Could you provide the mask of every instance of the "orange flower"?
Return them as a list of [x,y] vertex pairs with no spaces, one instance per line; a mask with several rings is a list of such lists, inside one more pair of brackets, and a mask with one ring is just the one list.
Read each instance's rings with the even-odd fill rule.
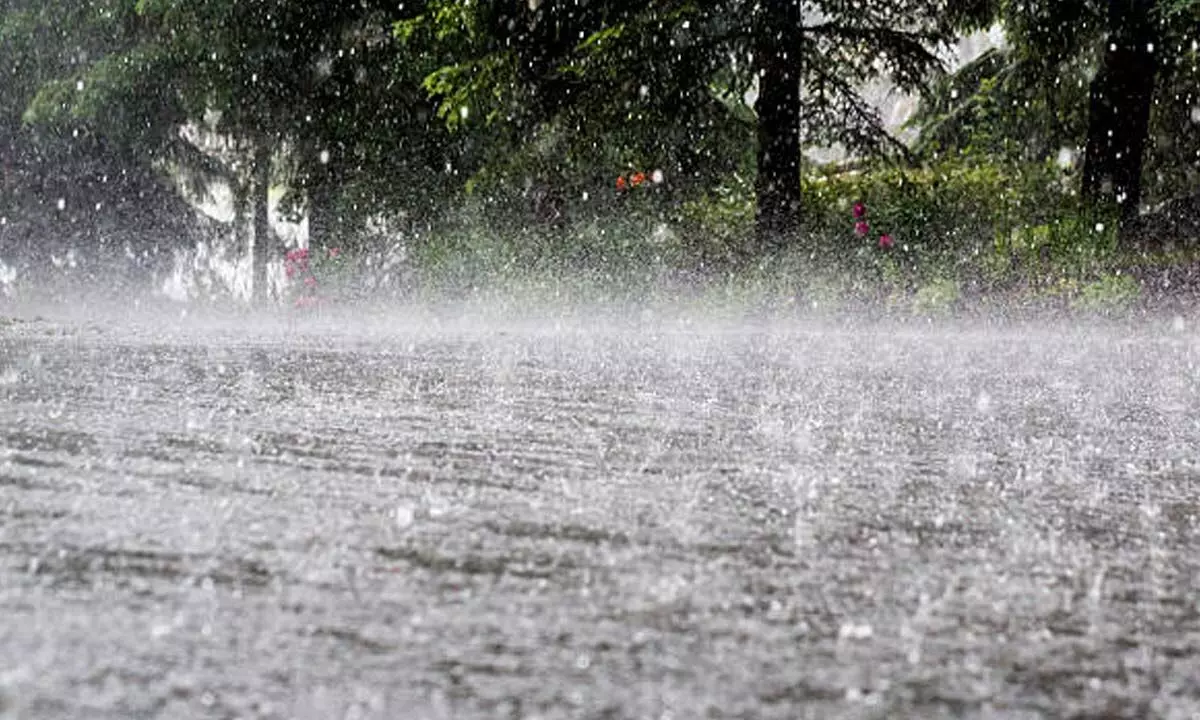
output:
[[616,180],[616,186],[619,191],[626,189],[626,180],[624,176],[619,176]]
[[633,186],[638,186],[645,182],[646,177],[644,173],[639,171],[631,175],[630,179]]

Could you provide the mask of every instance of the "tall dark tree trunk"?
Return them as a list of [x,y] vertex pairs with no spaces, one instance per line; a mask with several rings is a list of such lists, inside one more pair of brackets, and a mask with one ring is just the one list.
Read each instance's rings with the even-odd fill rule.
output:
[[1137,220],[1142,193],[1141,176],[1154,89],[1158,68],[1155,51],[1162,52],[1153,18],[1153,0],[1109,0],[1109,32],[1102,64],[1090,86],[1089,115],[1082,184],[1082,197],[1089,208],[1103,212],[1115,210],[1119,213],[1122,236],[1126,236]]
[[800,227],[800,12],[798,0],[763,0],[755,31],[755,58],[758,74],[758,96],[755,107],[758,118],[757,180],[756,187],[757,206],[755,232],[758,252],[782,248]]
[[256,144],[254,151],[251,186],[253,207],[252,296],[257,303],[266,300],[269,295],[267,275],[268,258],[273,249],[272,245],[269,218],[269,198],[271,149],[269,143],[261,139]]
[[[235,173],[230,179],[233,204],[233,236],[234,246],[239,256],[248,250],[253,254],[253,243],[250,231],[250,223],[249,210],[252,186],[249,181],[245,181],[239,174]],[[251,296],[252,298],[255,287],[251,286]]]

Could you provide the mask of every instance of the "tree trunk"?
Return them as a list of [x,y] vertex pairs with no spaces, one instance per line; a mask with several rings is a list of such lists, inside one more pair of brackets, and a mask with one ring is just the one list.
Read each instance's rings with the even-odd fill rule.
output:
[[1153,0],[1109,0],[1109,32],[1102,64],[1090,86],[1088,131],[1081,190],[1084,202],[1090,209],[1105,213],[1115,210],[1119,214],[1121,231],[1124,236],[1138,218],[1142,192],[1141,176],[1155,82],[1158,68],[1155,52],[1159,43],[1152,16]]
[[268,259],[272,250],[269,214],[270,161],[271,155],[270,145],[264,140],[260,140],[255,146],[251,181],[253,209],[253,240],[252,263],[253,268],[252,289],[252,297],[255,302],[265,301],[269,296],[267,273]]
[[756,243],[758,252],[778,250],[798,231],[800,222],[800,38],[801,31],[799,3],[795,0],[765,0],[755,30],[755,57],[759,86],[755,108],[758,118]]
[[[233,205],[233,243],[239,258],[244,256],[240,254],[249,251],[253,254],[253,246],[251,237],[248,211],[249,207],[251,188],[249,182],[244,182],[240,174],[234,173],[231,177],[230,181]],[[252,297],[254,289],[252,285],[251,292]]]

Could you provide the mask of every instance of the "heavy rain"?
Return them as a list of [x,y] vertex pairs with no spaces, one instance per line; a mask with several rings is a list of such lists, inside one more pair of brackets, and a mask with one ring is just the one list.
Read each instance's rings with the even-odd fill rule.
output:
[[706,4],[584,0],[360,2],[197,0],[0,0],[0,720],[55,718],[635,718],[1200,718],[1200,266],[1197,0],[726,0]]

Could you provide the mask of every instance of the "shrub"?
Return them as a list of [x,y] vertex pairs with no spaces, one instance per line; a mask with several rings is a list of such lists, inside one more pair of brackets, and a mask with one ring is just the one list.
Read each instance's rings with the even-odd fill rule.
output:
[[[866,271],[861,261],[871,259],[880,233],[888,233],[894,241],[896,262],[915,285],[945,275],[967,276],[979,273],[981,258],[995,251],[994,239],[1017,227],[1044,223],[1065,215],[1075,204],[1062,171],[1051,165],[1005,166],[955,160],[916,170],[885,165],[849,170],[830,168],[802,178],[804,240],[814,256],[839,260],[849,270]],[[853,204],[862,202],[868,209],[870,230],[865,242],[855,236],[851,221]]]
[[943,278],[932,281],[918,288],[913,299],[912,309],[918,314],[941,315],[949,313],[960,299],[959,283],[952,279]]
[[1079,309],[1104,312],[1125,309],[1134,303],[1140,297],[1140,286],[1134,278],[1126,274],[1108,273],[1098,279],[1081,285],[1072,302],[1073,306]]
[[728,267],[740,259],[751,245],[754,230],[755,200],[752,180],[739,174],[732,174],[720,185],[695,198],[683,201],[674,220],[680,231],[682,249],[695,268],[713,268]]
[[992,256],[987,264],[990,282],[1001,284],[1019,283],[1032,286],[1047,286],[1063,281],[1085,279],[1105,270],[1116,262],[1118,257],[1118,238],[1115,221],[1106,222],[1075,213],[1036,225],[1025,225],[999,231],[996,236]]

